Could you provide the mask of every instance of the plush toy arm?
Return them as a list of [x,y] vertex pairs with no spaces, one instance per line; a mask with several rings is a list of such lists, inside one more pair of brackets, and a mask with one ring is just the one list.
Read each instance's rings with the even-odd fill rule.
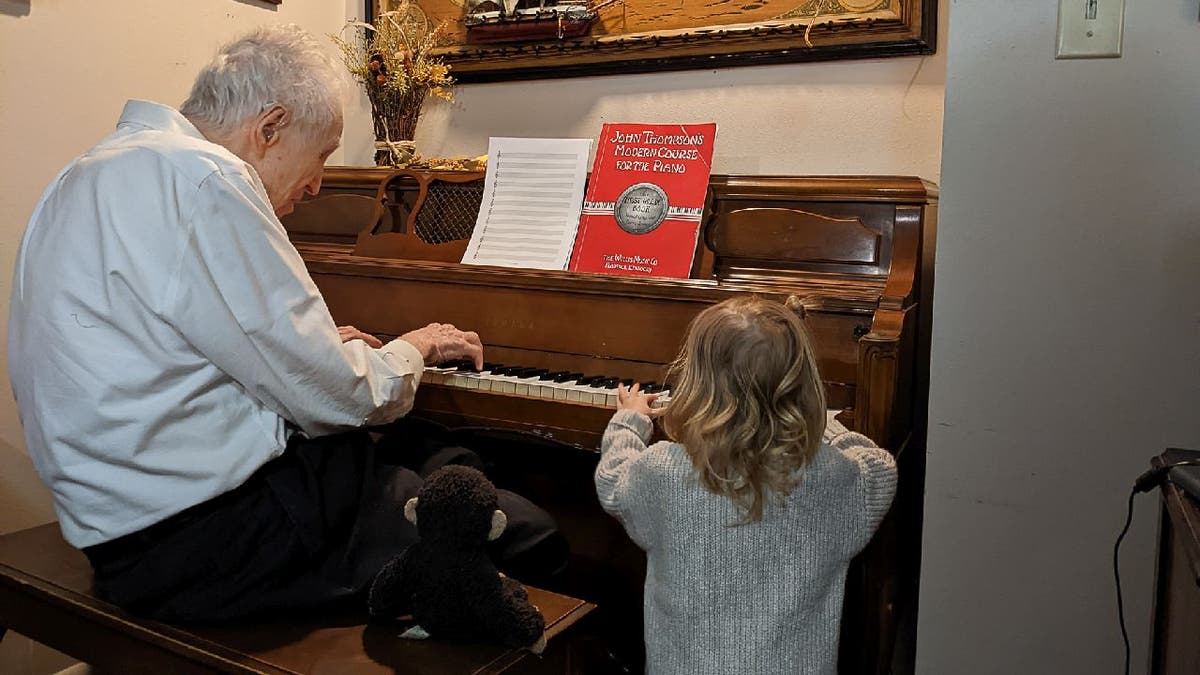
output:
[[413,589],[409,572],[410,550],[406,550],[388,562],[376,575],[369,591],[368,600],[369,613],[373,617],[383,619],[392,619],[411,612],[411,602]]
[[480,614],[488,625],[489,630],[502,643],[511,647],[527,647],[539,654],[545,646],[544,636],[545,624],[542,615],[531,603],[523,586],[512,579],[503,578],[499,602],[494,603],[496,607],[486,608]]

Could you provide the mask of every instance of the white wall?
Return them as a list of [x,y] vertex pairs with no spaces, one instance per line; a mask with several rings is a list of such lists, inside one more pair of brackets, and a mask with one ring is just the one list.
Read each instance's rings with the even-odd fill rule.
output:
[[[931,675],[1120,673],[1123,653],[1116,612],[1111,556],[1133,480],[1165,446],[1200,447],[1200,188],[1200,134],[1195,129],[1199,103],[1200,25],[1196,0],[1127,4],[1123,58],[1112,60],[1054,61],[1056,3],[958,2],[950,11],[940,222],[937,257],[924,553],[917,657],[919,672]],[[1132,531],[1122,546],[1121,569],[1128,623],[1135,648],[1131,672],[1146,672],[1157,495],[1139,497]]]

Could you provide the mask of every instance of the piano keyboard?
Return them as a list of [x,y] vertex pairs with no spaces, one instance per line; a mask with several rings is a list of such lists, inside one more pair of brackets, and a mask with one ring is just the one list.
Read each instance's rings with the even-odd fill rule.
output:
[[[616,409],[618,384],[632,385],[632,380],[606,376],[499,364],[485,363],[482,371],[476,371],[473,364],[466,362],[454,362],[425,368],[421,385],[433,384],[445,387],[486,392]],[[661,383],[639,383],[643,392],[659,394],[653,405],[660,408],[670,402],[670,389]]]

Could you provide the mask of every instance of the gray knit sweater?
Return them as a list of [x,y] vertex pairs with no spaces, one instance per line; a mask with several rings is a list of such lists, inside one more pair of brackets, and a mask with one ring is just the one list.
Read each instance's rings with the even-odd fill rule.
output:
[[776,673],[835,674],[845,578],[850,559],[865,547],[889,508],[896,489],[896,470],[892,456],[830,418],[824,441],[813,461],[805,468],[801,484],[780,504],[767,500],[762,521],[736,527],[740,517],[731,499],[713,494],[699,484],[683,445],[663,441],[647,448],[653,425],[648,417],[624,409],[614,415],[605,432],[595,480],[601,505],[621,522],[632,540],[647,552],[648,562],[644,593],[645,636],[648,674],[770,675]]

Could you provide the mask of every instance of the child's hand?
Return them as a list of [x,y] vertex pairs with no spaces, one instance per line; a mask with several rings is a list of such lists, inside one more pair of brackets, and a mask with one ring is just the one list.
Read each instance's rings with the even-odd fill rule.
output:
[[663,408],[653,408],[652,404],[658,398],[658,394],[647,394],[640,391],[639,383],[635,383],[628,389],[622,384],[618,384],[617,392],[618,396],[617,410],[632,410],[654,418],[663,412]]

